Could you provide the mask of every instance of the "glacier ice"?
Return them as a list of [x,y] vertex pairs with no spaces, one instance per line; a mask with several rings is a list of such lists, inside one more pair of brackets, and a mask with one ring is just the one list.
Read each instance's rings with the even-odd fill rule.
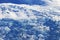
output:
[[51,3],[51,5],[46,6],[34,5],[20,4],[6,3],[4,3],[0,4],[0,40],[60,40],[60,17],[59,19],[60,15],[60,11],[59,13],[60,10],[56,7],[60,7],[59,6],[55,6],[56,4],[53,6],[53,2],[52,4],[51,2],[46,0],[46,1]]

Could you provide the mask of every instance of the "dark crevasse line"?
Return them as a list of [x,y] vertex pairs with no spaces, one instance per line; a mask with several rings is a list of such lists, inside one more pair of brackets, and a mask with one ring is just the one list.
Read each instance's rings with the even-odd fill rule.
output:
[[43,5],[43,6],[48,4],[44,1],[40,0],[12,0],[14,1],[10,0],[0,0],[0,3],[12,3],[19,4],[23,4],[34,5]]
[[17,26],[21,26],[22,25],[20,21],[19,23],[19,21],[7,18],[2,18],[4,19],[0,19],[0,27],[3,26],[11,26],[8,24],[12,23],[12,26],[16,27]]

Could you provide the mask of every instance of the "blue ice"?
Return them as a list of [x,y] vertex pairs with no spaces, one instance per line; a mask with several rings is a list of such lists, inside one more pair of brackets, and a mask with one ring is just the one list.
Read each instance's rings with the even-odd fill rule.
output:
[[14,1],[10,0],[0,0],[0,3],[11,3],[20,4],[24,4],[35,5],[46,5],[48,4],[44,1],[40,0],[12,0]]

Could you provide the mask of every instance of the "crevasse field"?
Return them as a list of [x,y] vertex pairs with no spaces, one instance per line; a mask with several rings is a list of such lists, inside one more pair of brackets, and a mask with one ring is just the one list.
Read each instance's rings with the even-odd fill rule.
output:
[[[42,0],[47,4],[42,5],[41,2],[38,6],[37,4],[39,3],[35,4],[32,3],[32,5],[28,4],[22,4],[8,3],[0,3],[0,40],[60,40],[60,0]],[[30,0],[29,4],[31,2]]]

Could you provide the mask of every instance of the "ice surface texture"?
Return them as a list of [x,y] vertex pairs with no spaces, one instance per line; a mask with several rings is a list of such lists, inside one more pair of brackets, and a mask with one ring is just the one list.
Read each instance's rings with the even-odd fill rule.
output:
[[56,7],[60,7],[59,6],[55,6],[56,4],[53,6],[53,5],[51,2],[52,5],[47,6],[33,5],[19,4],[7,3],[4,3],[0,4],[0,40],[60,40],[60,11],[59,13],[60,10]]

